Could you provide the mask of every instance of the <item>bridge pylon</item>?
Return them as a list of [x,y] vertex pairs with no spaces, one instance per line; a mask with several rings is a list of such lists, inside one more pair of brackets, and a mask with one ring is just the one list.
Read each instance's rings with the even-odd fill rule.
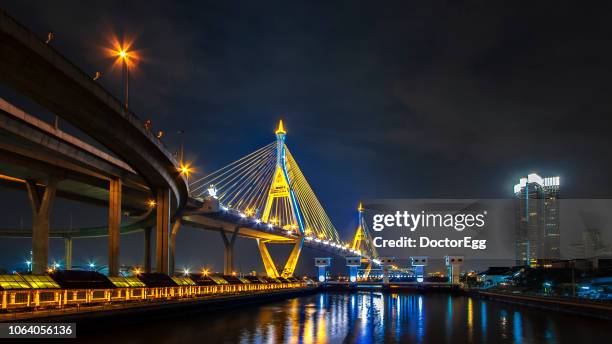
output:
[[362,263],[367,265],[364,274],[364,278],[367,278],[372,268],[372,260],[378,257],[378,254],[376,248],[373,244],[372,239],[363,215],[364,209],[363,204],[360,202],[357,209],[358,213],[358,226],[354,236],[351,248],[356,251],[360,252],[362,256]]
[[[282,276],[288,277],[293,275],[305,241],[312,243],[320,243],[321,247],[332,250],[346,249],[340,238],[339,234],[291,152],[285,143],[286,131],[281,120],[275,132],[276,140],[237,160],[191,183],[190,190],[192,197],[201,199],[214,198],[220,205],[218,212],[220,218],[224,218],[228,221],[237,221],[245,226],[246,231],[241,236],[257,239],[258,245],[267,274],[272,277]],[[289,258],[283,267],[275,264],[268,251],[268,244],[293,244]],[[188,216],[190,222],[209,227],[219,227],[218,219],[194,213]],[[238,219],[232,218],[239,215]]]
[[[280,276],[285,277],[289,277],[293,276],[302,248],[304,240],[304,224],[298,200],[291,186],[291,183],[287,169],[287,163],[285,145],[286,132],[282,120],[280,120],[278,128],[275,132],[276,136],[276,165],[275,170],[261,218],[263,222],[271,222],[276,224],[277,219],[270,219],[270,217],[273,207],[278,208],[281,203],[287,204],[290,211],[290,219],[285,226],[288,230],[298,230],[299,239],[295,243],[290,255]],[[258,240],[258,244],[267,273],[269,277],[279,277],[275,265],[271,262],[271,258],[264,241]]]

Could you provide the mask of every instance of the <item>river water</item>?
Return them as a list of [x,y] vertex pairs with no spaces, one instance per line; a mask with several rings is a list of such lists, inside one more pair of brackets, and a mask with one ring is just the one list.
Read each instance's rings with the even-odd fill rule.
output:
[[408,343],[579,343],[607,343],[612,337],[612,321],[564,314],[470,297],[441,294],[387,294],[372,292],[353,293],[321,293],[268,304],[221,311],[214,315],[180,316],[151,322],[137,330],[133,328],[123,331],[120,325],[112,331],[96,334],[95,341],[113,343],[119,338],[134,343],[172,342],[177,343]]

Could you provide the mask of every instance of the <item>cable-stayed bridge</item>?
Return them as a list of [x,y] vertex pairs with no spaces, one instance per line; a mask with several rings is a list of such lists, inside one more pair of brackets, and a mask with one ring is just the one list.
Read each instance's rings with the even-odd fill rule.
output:
[[[233,272],[234,243],[238,236],[256,239],[268,276],[291,276],[304,246],[343,256],[358,256],[369,262],[376,256],[361,217],[355,240],[343,241],[285,142],[286,132],[281,121],[277,129],[275,141],[218,170],[190,183],[182,161],[178,161],[142,120],[92,78],[5,13],[0,11],[0,80],[3,84],[40,105],[73,126],[105,148],[101,150],[22,110],[4,100],[0,100],[0,186],[26,191],[29,198],[32,214],[32,228],[0,228],[0,236],[32,237],[32,274],[45,274],[49,266],[49,238],[65,239],[65,269],[71,269],[73,240],[86,237],[108,237],[108,275],[117,276],[120,269],[120,235],[144,231],[144,271],[174,274],[176,238],[183,224],[220,232],[225,248],[224,273]],[[108,208],[108,221],[91,228],[50,228],[53,201],[58,197]],[[267,250],[271,244],[289,244],[293,247],[288,261],[278,267]]]
[[[190,225],[210,224],[210,219],[202,219],[208,214],[218,220],[224,218],[244,223],[244,231],[249,230],[251,234],[245,236],[256,237],[267,275],[272,276],[292,276],[301,251],[304,245],[343,256],[359,256],[368,261],[377,256],[366,231],[361,214],[363,209],[359,206],[360,222],[354,242],[343,242],[339,234],[287,146],[285,129],[281,119],[277,129],[275,141],[211,173],[190,183],[190,196],[209,205],[202,208],[207,209],[197,217],[197,211],[193,211],[183,217]],[[289,243],[294,245],[290,256],[280,275],[267,249],[268,243]],[[239,227],[232,235],[239,235],[241,230]],[[253,230],[258,230],[264,234],[252,234]],[[224,237],[226,248],[229,241]],[[268,233],[276,233],[272,238]]]

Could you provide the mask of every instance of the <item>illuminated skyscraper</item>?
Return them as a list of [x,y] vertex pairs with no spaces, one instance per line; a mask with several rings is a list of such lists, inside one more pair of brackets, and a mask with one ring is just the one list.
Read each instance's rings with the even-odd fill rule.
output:
[[526,177],[520,179],[519,183],[514,186],[514,192],[516,200],[515,210],[516,214],[515,252],[517,265],[535,265],[538,260],[552,260],[560,258],[559,200],[558,202],[560,177],[551,177],[543,178],[533,172]]

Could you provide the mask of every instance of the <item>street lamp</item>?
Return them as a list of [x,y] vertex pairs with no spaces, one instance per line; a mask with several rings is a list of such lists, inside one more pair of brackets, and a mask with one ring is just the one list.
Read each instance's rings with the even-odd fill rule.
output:
[[119,58],[121,59],[123,67],[124,89],[124,105],[126,109],[128,108],[129,100],[129,65],[128,67],[129,61],[129,55],[127,51],[128,50],[120,50],[119,53]]
[[116,58],[115,64],[121,64],[122,66],[124,83],[124,107],[128,110],[129,98],[129,72],[130,68],[139,58],[138,52],[130,50],[132,43],[131,41],[123,42],[119,42],[118,38],[113,38],[112,43],[112,48],[106,49],[110,56]]
[[189,180],[189,176],[194,170],[190,165],[189,163],[184,163],[181,161],[179,166],[177,169],[180,175],[184,175],[187,179],[187,181]]

